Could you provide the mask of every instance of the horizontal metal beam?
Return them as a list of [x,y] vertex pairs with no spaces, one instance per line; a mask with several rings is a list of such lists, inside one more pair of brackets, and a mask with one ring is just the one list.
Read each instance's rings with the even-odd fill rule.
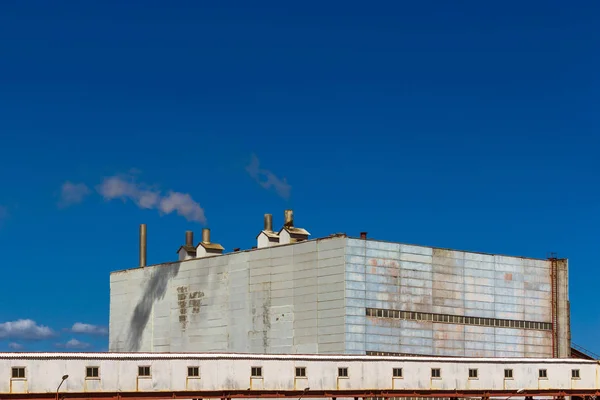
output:
[[493,391],[477,390],[459,391],[437,390],[422,390],[418,391],[404,390],[347,390],[325,391],[275,391],[253,390],[218,391],[146,392],[134,392],[106,393],[100,392],[60,393],[34,393],[0,393],[0,400],[47,400],[51,399],[70,400],[143,400],[214,398],[226,399],[233,398],[350,398],[381,397],[385,398],[394,397],[421,397],[425,398],[434,397],[469,398],[475,397],[486,398],[492,397],[559,396],[600,396],[600,390],[592,389],[568,389],[564,390],[552,389],[533,389],[524,391],[510,390],[497,390]]

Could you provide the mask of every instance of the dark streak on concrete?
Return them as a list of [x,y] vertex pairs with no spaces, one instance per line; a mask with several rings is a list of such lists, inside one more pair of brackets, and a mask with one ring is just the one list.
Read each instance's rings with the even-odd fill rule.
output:
[[204,296],[204,292],[196,291],[189,294],[189,305],[192,309],[192,313],[197,315],[200,311],[201,303],[201,298],[205,297]]
[[177,288],[178,303],[180,315],[179,316],[179,321],[182,326],[182,330],[185,330],[187,326],[187,303],[186,301],[188,293],[188,286],[181,286]]
[[263,320],[263,343],[264,353],[268,352],[269,343],[268,336],[271,326],[270,321],[271,297],[271,283],[269,282],[263,284],[264,288],[264,292],[266,293],[266,298],[264,299],[263,306],[262,314]]
[[174,263],[166,266],[153,267],[153,273],[145,289],[142,297],[135,308],[130,323],[130,328],[127,340],[127,351],[137,352],[141,346],[142,335],[150,317],[154,302],[163,298],[167,290],[169,281],[179,274],[180,263]]

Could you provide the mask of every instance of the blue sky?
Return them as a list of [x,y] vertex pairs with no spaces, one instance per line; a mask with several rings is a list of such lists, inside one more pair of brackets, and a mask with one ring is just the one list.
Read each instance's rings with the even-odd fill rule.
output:
[[[550,251],[569,258],[573,341],[600,354],[596,338],[600,317],[594,300],[600,273],[597,248],[600,235],[599,128],[600,3],[592,1],[468,2],[302,2],[295,6],[282,2],[175,2],[104,1],[100,2],[3,1],[0,5],[0,240],[1,281],[0,351],[20,347],[29,350],[79,349],[106,350],[109,298],[109,272],[137,266],[138,223],[148,223],[148,263],[174,261],[185,231],[211,227],[213,239],[229,249],[252,247],[266,211],[273,213],[278,226],[285,208],[294,208],[296,222],[317,237],[340,231],[353,235],[366,230],[374,238],[450,248],[544,258]],[[245,168],[252,163],[260,173],[260,185]]]

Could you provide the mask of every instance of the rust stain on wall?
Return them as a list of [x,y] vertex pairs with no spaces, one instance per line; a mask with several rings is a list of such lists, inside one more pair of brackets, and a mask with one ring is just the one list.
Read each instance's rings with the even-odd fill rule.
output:
[[369,260],[369,265],[373,267],[398,268],[400,266],[399,265],[398,261],[390,259],[377,258],[373,258]]
[[512,281],[513,278],[512,273],[505,273],[505,280],[508,281]]

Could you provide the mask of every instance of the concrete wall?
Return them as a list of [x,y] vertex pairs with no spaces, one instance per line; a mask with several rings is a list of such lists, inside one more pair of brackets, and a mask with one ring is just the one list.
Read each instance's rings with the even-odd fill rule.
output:
[[[346,293],[347,301],[346,351],[353,354],[387,353],[485,357],[552,357],[551,308],[550,261],[464,252],[367,240],[348,239],[346,254]],[[495,320],[545,322],[544,329],[525,329],[513,326],[494,326],[503,323]],[[476,323],[433,322],[431,314],[443,314],[453,318],[460,316],[477,317]],[[411,318],[399,318],[389,313],[378,316],[365,315],[366,308],[415,312]],[[567,303],[568,295],[562,295],[559,300],[564,308]],[[569,344],[563,337],[563,347],[568,348]],[[563,324],[562,336],[567,336]]]
[[166,352],[189,351],[232,351],[266,353],[342,353],[344,349],[344,238],[329,238],[284,246],[279,246],[111,273],[110,330],[109,351],[147,351]]
[[[118,272],[111,274],[110,351],[232,351],[266,353],[338,353],[361,354],[385,353],[485,357],[552,357],[551,261],[465,252],[385,242],[338,237],[322,239]],[[569,341],[567,261],[560,259],[558,271],[558,326],[559,356],[568,357]]]
[[558,349],[557,354],[559,358],[565,358],[570,357],[571,353],[570,308],[568,282],[568,260],[563,259],[561,260],[557,260],[557,315],[557,341]]
[[[599,388],[596,377],[599,372],[597,362],[584,360],[487,360],[475,359],[363,357],[285,356],[279,357],[206,354],[178,355],[86,354],[6,353],[0,355],[0,371],[6,372],[0,376],[0,395],[11,393],[54,393],[64,374],[70,375],[60,389],[60,393],[101,392],[120,393],[169,391],[227,391],[270,390],[285,391],[302,390],[307,387],[316,392],[350,389],[390,390],[424,390],[441,389],[457,391],[483,389],[491,390]],[[11,379],[12,367],[25,367],[25,378]],[[99,367],[98,378],[86,378],[86,367]],[[151,377],[138,377],[138,366],[149,366]],[[262,367],[262,378],[251,379],[251,367]],[[306,378],[300,379],[295,378],[295,367],[306,367]],[[189,378],[187,374],[187,367],[199,367],[199,377]],[[348,377],[338,378],[338,367],[348,368]],[[393,368],[402,368],[402,379],[393,379]],[[442,371],[439,379],[431,378],[431,368],[438,368]],[[469,379],[469,369],[478,369],[478,379]],[[513,369],[513,379],[504,379],[504,369]],[[539,379],[538,369],[547,369],[547,379]],[[571,369],[579,369],[580,379],[571,379]]]

